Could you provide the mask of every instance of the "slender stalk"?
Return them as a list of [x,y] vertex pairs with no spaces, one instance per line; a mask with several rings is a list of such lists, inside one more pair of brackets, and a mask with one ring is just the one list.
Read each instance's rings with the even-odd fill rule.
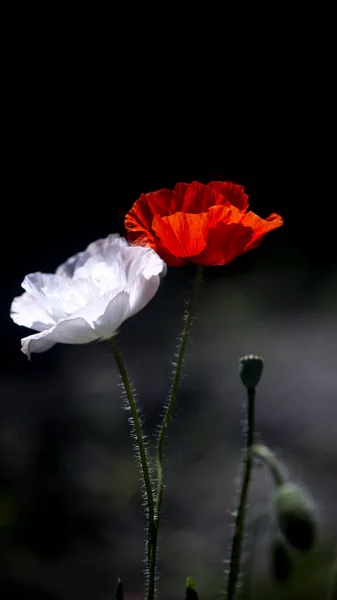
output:
[[112,337],[111,342],[117,365],[122,379],[130,409],[131,413],[131,419],[136,438],[136,450],[139,456],[142,476],[145,490],[148,525],[147,538],[147,545],[148,567],[149,565],[153,540],[154,524],[154,503],[151,478],[150,473],[149,464],[141,421],[129,378],[120,352],[117,345],[116,338]]
[[251,519],[251,533],[250,537],[251,541],[251,546],[249,550],[249,560],[247,561],[246,568],[245,576],[244,585],[241,595],[243,600],[251,600],[253,592],[252,588],[253,586],[253,578],[256,554],[256,550],[258,542],[258,536],[261,523],[264,518],[268,517],[268,513],[265,508],[259,507],[253,515]]
[[241,490],[239,498],[239,502],[234,528],[234,533],[232,542],[229,573],[227,587],[227,600],[234,600],[240,573],[242,547],[244,536],[244,530],[246,509],[249,485],[250,481],[253,462],[253,456],[251,450],[253,444],[254,438],[255,404],[255,387],[247,390],[248,399],[247,416],[247,425],[246,444],[244,464],[244,470]]
[[123,585],[120,579],[118,578],[116,591],[116,595],[115,596],[116,600],[124,600],[124,596]]
[[336,600],[337,596],[337,556],[336,558],[333,566],[331,582],[331,586],[329,592],[328,600]]
[[261,444],[257,444],[252,447],[251,451],[254,457],[257,457],[262,460],[269,470],[274,482],[276,488],[285,483],[285,478],[282,472],[281,468],[277,459],[273,452],[267,447]]
[[[190,298],[185,315],[185,321],[183,331],[179,343],[177,351],[177,359],[174,370],[172,383],[167,404],[166,409],[159,432],[157,443],[156,455],[157,481],[156,500],[154,514],[154,532],[150,562],[149,581],[154,589],[157,553],[158,534],[163,491],[163,472],[162,465],[163,451],[166,431],[171,418],[180,381],[182,367],[186,346],[193,318],[196,300],[202,276],[203,267],[198,264],[194,279]],[[154,596],[148,596],[148,600],[153,600]]]

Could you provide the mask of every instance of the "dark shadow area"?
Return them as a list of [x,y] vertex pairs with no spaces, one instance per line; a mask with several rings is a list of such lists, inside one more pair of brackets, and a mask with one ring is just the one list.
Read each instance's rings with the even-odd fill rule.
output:
[[[301,84],[291,85],[291,103],[276,95],[277,73],[258,88],[261,104],[256,97],[256,82],[248,79],[244,99],[232,84],[229,94],[197,84],[190,71],[159,69],[136,54],[123,70],[105,47],[106,38],[100,40],[92,61],[88,46],[75,52],[72,39],[62,47],[54,36],[42,46],[31,41],[14,56],[7,98],[11,129],[6,141],[2,228],[2,276],[0,322],[2,345],[0,367],[0,461],[1,599],[112,600],[118,575],[125,581],[126,600],[141,600],[145,520],[121,387],[111,348],[106,343],[77,346],[60,345],[29,360],[20,352],[20,338],[29,333],[9,320],[11,299],[20,294],[22,277],[34,271],[54,272],[58,265],[96,239],[114,232],[124,233],[124,216],[141,193],[172,186],[177,182],[227,180],[245,185],[253,211],[265,218],[274,211],[284,216],[284,227],[267,235],[261,246],[223,268],[207,268],[198,302],[197,317],[188,347],[178,402],[166,444],[164,515],[160,541],[161,600],[183,599],[185,578],[190,574],[196,580],[201,600],[215,600],[224,584],[223,571],[228,552],[242,441],[240,424],[245,394],[238,375],[238,357],[251,352],[265,356],[265,370],[257,396],[257,426],[259,438],[277,452],[287,471],[315,498],[320,529],[319,549],[308,557],[296,556],[296,567],[289,583],[277,586],[271,581],[269,559],[270,525],[260,527],[252,598],[322,599],[337,538],[335,507],[337,472],[336,422],[337,291],[336,206],[331,178],[332,158],[325,141],[329,118],[327,112],[310,109],[310,125],[300,110],[305,104]],[[194,267],[171,268],[151,304],[122,326],[118,340],[143,408],[146,432],[153,439],[170,382],[173,357]],[[260,468],[255,471],[250,507],[269,506],[271,483]]]

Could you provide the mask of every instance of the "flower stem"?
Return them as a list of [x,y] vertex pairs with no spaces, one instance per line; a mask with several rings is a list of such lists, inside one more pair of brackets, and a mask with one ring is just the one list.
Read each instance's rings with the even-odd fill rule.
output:
[[134,430],[136,438],[136,451],[140,459],[141,471],[145,492],[148,524],[147,539],[147,549],[148,567],[150,560],[154,528],[154,503],[152,485],[149,466],[149,460],[147,454],[145,440],[142,428],[141,420],[139,414],[135,398],[133,394],[132,388],[123,360],[117,345],[116,338],[112,337],[111,342],[117,365],[122,379],[126,394],[131,413],[131,420]]
[[246,444],[244,464],[244,470],[241,490],[239,498],[239,505],[236,513],[236,517],[232,542],[229,573],[227,587],[227,600],[234,600],[238,581],[240,573],[242,547],[244,535],[244,529],[247,500],[253,462],[253,458],[251,448],[253,444],[254,438],[255,404],[255,387],[247,390],[248,401],[247,414],[247,425]]
[[261,444],[257,444],[251,447],[251,451],[254,457],[260,458],[268,468],[271,475],[273,479],[275,486],[278,487],[285,483],[285,478],[283,474],[280,466],[276,457],[272,451],[267,447]]
[[337,556],[334,563],[332,572],[331,585],[329,592],[328,600],[336,600],[337,596]]
[[[173,378],[165,413],[160,428],[157,443],[156,455],[157,481],[156,500],[154,514],[154,533],[150,563],[149,579],[151,587],[154,591],[154,585],[156,566],[158,534],[161,508],[163,491],[163,471],[162,466],[163,450],[166,432],[174,407],[180,380],[183,361],[187,342],[193,318],[196,300],[202,276],[203,267],[198,264],[194,279],[190,298],[185,315],[185,323],[178,347],[177,352],[177,359],[173,375]],[[148,595],[148,600],[153,600],[154,596],[154,592],[152,596]]]

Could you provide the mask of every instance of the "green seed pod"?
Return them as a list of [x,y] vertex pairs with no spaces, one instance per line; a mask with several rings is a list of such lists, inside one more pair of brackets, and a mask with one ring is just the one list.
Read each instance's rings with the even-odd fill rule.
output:
[[270,561],[272,574],[275,580],[280,583],[284,583],[289,580],[292,572],[292,562],[291,557],[289,551],[285,542],[282,537],[278,537],[272,541],[270,552],[271,552]]
[[240,374],[242,382],[246,387],[248,389],[255,389],[259,382],[262,375],[264,362],[263,358],[261,356],[250,354],[252,355],[247,355],[239,359],[240,369]]
[[274,495],[274,507],[279,528],[283,534],[288,543],[298,550],[304,552],[310,551],[314,546],[316,539],[316,524],[314,508],[309,499],[305,496],[300,487],[293,483],[285,483],[277,488]]

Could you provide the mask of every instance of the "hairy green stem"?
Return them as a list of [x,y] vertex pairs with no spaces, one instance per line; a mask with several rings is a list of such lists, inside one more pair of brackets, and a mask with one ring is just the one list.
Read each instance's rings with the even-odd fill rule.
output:
[[[198,264],[194,279],[191,295],[185,315],[185,321],[183,330],[177,351],[177,359],[174,370],[172,384],[170,390],[166,409],[159,432],[157,443],[156,456],[157,478],[157,483],[156,500],[154,514],[154,532],[150,562],[149,579],[153,588],[155,579],[157,552],[158,534],[160,518],[163,490],[163,472],[162,465],[163,451],[166,431],[171,418],[174,407],[180,380],[183,361],[187,342],[193,318],[196,300],[202,276],[203,267]],[[148,596],[148,600],[153,600],[154,596]]]
[[268,468],[271,475],[273,479],[275,486],[278,487],[284,483],[285,483],[285,479],[278,461],[276,457],[272,451],[267,447],[261,444],[253,445],[251,451],[254,457],[260,458]]
[[154,527],[154,505],[153,492],[148,459],[141,422],[135,398],[134,397],[131,384],[120,352],[117,345],[116,339],[114,336],[111,340],[114,355],[122,379],[131,413],[131,419],[136,438],[136,450],[139,455],[141,468],[141,472],[145,490],[148,525],[147,538],[147,545],[148,569],[152,550]]
[[227,586],[227,600],[234,600],[240,573],[242,548],[244,536],[244,530],[246,509],[249,486],[253,462],[253,458],[251,448],[253,444],[254,438],[255,404],[255,387],[247,390],[248,399],[247,416],[247,429],[246,442],[243,477],[241,490],[239,498],[239,503],[236,515],[231,551],[229,572]]

